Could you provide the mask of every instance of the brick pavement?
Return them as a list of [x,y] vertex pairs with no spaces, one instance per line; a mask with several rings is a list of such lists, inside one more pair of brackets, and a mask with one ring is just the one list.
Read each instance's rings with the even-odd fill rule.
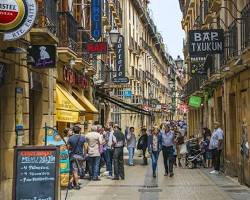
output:
[[[138,160],[136,166],[130,167],[126,165],[125,169],[126,177],[125,181],[113,181],[103,177],[101,181],[97,182],[90,182],[82,179],[83,186],[80,191],[74,191],[76,190],[69,191],[68,200],[107,200],[111,199],[122,200],[173,200],[250,200],[250,193],[248,188],[241,186],[236,182],[222,175],[217,176],[215,175],[210,175],[207,170],[199,169],[181,169],[175,168],[175,176],[171,178],[163,176],[164,171],[162,157],[160,155],[158,176],[155,180],[152,177],[151,167],[140,166]],[[65,191],[62,191],[62,200],[64,199]]]

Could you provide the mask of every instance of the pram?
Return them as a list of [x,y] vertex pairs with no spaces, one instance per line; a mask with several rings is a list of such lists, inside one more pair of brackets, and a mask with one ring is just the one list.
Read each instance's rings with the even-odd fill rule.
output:
[[203,153],[204,153],[201,149],[199,143],[197,139],[190,139],[192,140],[188,140],[186,144],[187,146],[187,151],[188,153],[186,155],[186,167],[191,168],[189,169],[197,168],[197,166],[203,166]]

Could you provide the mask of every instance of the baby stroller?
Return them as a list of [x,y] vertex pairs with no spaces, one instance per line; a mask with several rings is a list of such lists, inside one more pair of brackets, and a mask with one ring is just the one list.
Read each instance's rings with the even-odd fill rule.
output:
[[191,168],[189,169],[197,168],[198,165],[201,166],[203,165],[203,153],[204,153],[201,149],[197,139],[192,139],[187,142],[187,149],[188,153],[186,155],[186,167]]

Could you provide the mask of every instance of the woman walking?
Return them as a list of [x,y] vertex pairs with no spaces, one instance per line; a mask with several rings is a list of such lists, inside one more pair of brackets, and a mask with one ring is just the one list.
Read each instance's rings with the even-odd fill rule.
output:
[[161,150],[162,138],[160,133],[159,135],[159,129],[158,131],[157,127],[153,127],[152,131],[151,129],[151,133],[148,137],[148,149],[149,153],[151,156],[152,167],[153,175],[154,179],[156,177],[156,173],[157,165],[159,154]]

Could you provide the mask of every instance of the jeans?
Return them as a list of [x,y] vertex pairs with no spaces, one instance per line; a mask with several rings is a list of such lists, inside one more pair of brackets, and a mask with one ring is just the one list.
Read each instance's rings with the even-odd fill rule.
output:
[[174,158],[173,153],[174,151],[173,146],[168,146],[170,147],[163,146],[162,149],[163,153],[164,165],[165,169],[165,173],[173,173],[173,156]]
[[104,152],[104,156],[106,164],[106,169],[109,173],[109,176],[112,176],[112,166],[113,154],[113,150],[109,149],[108,149]]
[[120,178],[125,178],[124,170],[124,166],[123,151],[123,147],[117,147],[119,148],[115,148],[114,151],[114,177],[117,178],[122,177]]
[[159,152],[157,151],[152,151],[151,156],[152,163],[152,167],[153,173],[155,173],[157,168],[157,164],[159,155]]
[[222,150],[213,149],[211,150],[212,154],[212,158],[214,167],[214,170],[219,171],[220,171],[220,162],[221,152]]
[[89,170],[90,178],[95,179],[99,178],[98,177],[99,171],[100,160],[100,156],[96,156],[98,157],[91,157],[87,158],[90,159],[87,161],[89,161],[88,165],[89,163]]
[[135,148],[131,147],[128,147],[128,153],[129,157],[128,162],[129,165],[133,165],[133,161],[134,153]]

